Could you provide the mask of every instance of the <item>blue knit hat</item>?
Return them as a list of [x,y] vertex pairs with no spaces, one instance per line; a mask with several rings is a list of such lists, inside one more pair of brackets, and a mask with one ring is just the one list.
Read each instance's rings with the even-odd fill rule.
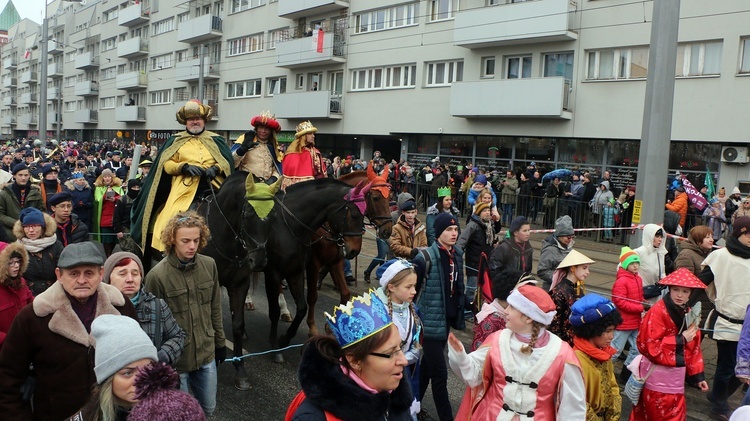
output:
[[475,178],[475,182],[485,185],[487,184],[487,179],[486,175],[482,174],[478,174]]
[[24,209],[20,212],[19,219],[21,222],[22,226],[41,225],[43,229],[46,228],[43,214],[39,209],[29,207]]
[[602,318],[616,309],[615,305],[609,300],[597,294],[590,293],[583,296],[571,306],[571,313],[569,317],[570,323],[574,326],[581,326],[594,323]]

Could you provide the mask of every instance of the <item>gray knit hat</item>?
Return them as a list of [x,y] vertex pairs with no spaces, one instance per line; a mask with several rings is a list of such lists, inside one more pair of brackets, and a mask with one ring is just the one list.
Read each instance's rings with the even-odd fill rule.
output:
[[129,258],[136,262],[140,270],[142,278],[144,275],[144,269],[141,260],[135,254],[128,252],[118,252],[113,254],[104,262],[103,269],[104,272],[103,277],[103,282],[109,284],[110,282],[110,275],[119,262],[127,258]]
[[567,215],[559,217],[555,222],[555,230],[554,235],[557,237],[566,236],[570,236],[574,235],[574,230],[571,217]]
[[141,328],[137,321],[127,316],[105,314],[97,317],[91,325],[91,334],[95,341],[95,365],[94,369],[98,384],[102,384],[106,380],[128,364],[143,359],[150,359],[154,361],[158,361],[157,351],[150,338]]

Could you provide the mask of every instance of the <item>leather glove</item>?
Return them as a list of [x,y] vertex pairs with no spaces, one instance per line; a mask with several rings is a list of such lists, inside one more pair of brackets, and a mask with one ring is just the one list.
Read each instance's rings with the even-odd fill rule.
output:
[[417,248],[413,248],[410,253],[410,259],[413,259],[418,255],[419,251]]
[[213,166],[205,170],[205,174],[206,176],[209,180],[213,180],[219,174],[221,170],[218,166]]
[[222,364],[225,360],[227,356],[227,348],[224,346],[220,347],[216,347],[215,350],[215,357],[216,363],[217,365]]
[[254,141],[255,135],[256,135],[255,131],[251,130],[244,135],[243,141],[239,148],[236,150],[237,156],[243,156],[251,147]]
[[200,167],[195,165],[185,164],[181,169],[181,173],[185,175],[194,176],[201,176],[204,174],[204,170]]

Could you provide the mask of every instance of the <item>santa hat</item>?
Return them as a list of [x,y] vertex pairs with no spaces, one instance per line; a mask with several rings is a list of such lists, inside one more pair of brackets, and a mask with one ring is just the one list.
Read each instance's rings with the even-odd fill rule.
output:
[[546,326],[550,324],[556,314],[556,307],[549,294],[541,288],[527,284],[519,287],[511,292],[507,300],[508,304],[512,306],[531,319]]

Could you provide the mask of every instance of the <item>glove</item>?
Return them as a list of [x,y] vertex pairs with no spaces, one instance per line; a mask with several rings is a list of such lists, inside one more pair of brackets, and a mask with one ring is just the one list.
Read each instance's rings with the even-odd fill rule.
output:
[[218,166],[213,166],[205,170],[205,174],[206,176],[209,180],[213,180],[218,175],[221,170]]
[[204,170],[200,167],[195,165],[185,164],[181,169],[181,173],[185,175],[192,176],[201,176],[204,174]]
[[413,248],[410,253],[410,259],[413,259],[418,255],[419,251],[417,248]]
[[255,135],[256,135],[255,131],[251,130],[245,134],[243,141],[240,147],[236,150],[237,156],[243,156],[251,147],[254,142]]
[[227,354],[227,348],[224,346],[220,347],[216,347],[215,350],[215,356],[216,364],[218,365],[223,363],[226,358]]

